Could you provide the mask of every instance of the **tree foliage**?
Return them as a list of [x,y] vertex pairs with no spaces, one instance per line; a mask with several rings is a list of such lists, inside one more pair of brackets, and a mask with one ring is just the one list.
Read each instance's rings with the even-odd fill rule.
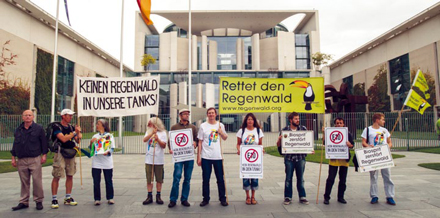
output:
[[[365,83],[358,83],[354,85],[353,90],[353,95],[356,96],[365,96]],[[355,112],[366,112],[366,105],[362,105],[358,104],[356,106]]]
[[374,82],[373,83],[368,90],[368,103],[369,111],[372,112],[389,112],[391,108],[390,99],[389,95],[387,94],[388,86],[387,77],[387,72],[386,65],[382,65],[378,70],[378,72],[374,78]]
[[322,65],[326,65],[331,60],[333,60],[333,56],[332,55],[319,52],[316,52],[311,56],[313,65],[317,68],[315,69],[320,69],[321,64]]
[[51,114],[51,106],[52,86],[52,82],[53,60],[53,55],[42,50],[38,49],[37,54],[36,77],[35,98],[35,106],[40,114]]
[[156,63],[156,59],[150,54],[144,54],[141,61],[141,66],[147,67],[146,68],[147,73],[149,69],[149,67],[151,64],[155,64]]

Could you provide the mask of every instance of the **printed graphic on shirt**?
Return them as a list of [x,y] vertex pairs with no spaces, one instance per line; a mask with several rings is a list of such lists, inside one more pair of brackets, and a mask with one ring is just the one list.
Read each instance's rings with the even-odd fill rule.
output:
[[95,154],[102,153],[104,153],[110,149],[111,144],[111,140],[110,134],[107,134],[103,136],[95,142]]
[[376,136],[374,138],[374,146],[378,145],[382,145],[384,141],[385,132],[376,132]]
[[155,138],[154,139],[154,134],[148,141],[148,151],[149,151],[151,146],[152,147],[154,148],[156,146],[157,142]]
[[253,134],[249,134],[244,141],[244,145],[253,145],[255,142],[255,135]]
[[209,145],[210,147],[211,143],[214,143],[218,141],[218,134],[217,130],[213,129],[212,129],[210,134],[209,137]]

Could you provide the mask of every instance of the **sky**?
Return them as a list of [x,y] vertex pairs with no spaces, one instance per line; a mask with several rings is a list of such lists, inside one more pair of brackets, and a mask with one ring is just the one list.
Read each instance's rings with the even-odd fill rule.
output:
[[[272,0],[268,1],[258,0],[224,0],[220,1],[204,0],[191,0],[191,10],[319,10],[319,21],[321,52],[333,55],[334,61],[340,58],[421,12],[438,2],[433,0],[311,0],[298,1],[294,0]],[[67,0],[68,4],[71,26],[73,30],[80,34],[118,60],[120,59],[121,19],[122,0]],[[134,62],[139,60],[134,60],[134,27],[135,11],[139,11],[136,0],[124,0],[123,50],[123,63],[133,69]],[[189,4],[186,0],[152,0],[152,11],[158,10],[189,10]],[[56,0],[30,0],[35,4],[52,15],[56,16]],[[160,33],[169,24],[169,21],[153,14],[151,18]],[[63,1],[60,0],[60,21],[67,25],[67,20]],[[283,22],[290,31],[295,24],[295,17]]]

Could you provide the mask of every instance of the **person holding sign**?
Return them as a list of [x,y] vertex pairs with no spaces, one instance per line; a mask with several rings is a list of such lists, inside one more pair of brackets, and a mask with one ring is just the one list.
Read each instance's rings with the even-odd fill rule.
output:
[[[329,173],[326,183],[324,198],[324,204],[329,204],[330,196],[333,185],[335,181],[335,178],[339,167],[339,178],[338,193],[337,198],[338,196],[338,202],[345,204],[348,202],[344,199],[344,195],[346,188],[346,180],[349,166],[350,154],[348,159],[330,159],[329,164],[329,169],[328,173]],[[354,148],[354,140],[352,134],[348,131],[348,139],[346,143],[348,148]],[[344,119],[339,117],[334,120],[335,127],[345,127]],[[325,144],[325,139],[322,143]]]
[[101,171],[103,171],[105,181],[106,189],[106,198],[109,204],[114,204],[114,192],[112,179],[113,173],[113,159],[111,154],[113,153],[115,146],[114,138],[112,134],[110,134],[110,130],[108,121],[104,119],[99,119],[96,124],[96,130],[99,132],[93,136],[90,142],[91,153],[90,156],[93,156],[92,163],[92,173],[94,188],[94,204],[98,206],[101,204],[101,190],[100,186],[101,178]]
[[156,198],[156,203],[163,204],[163,200],[161,198],[161,190],[163,182],[164,172],[164,150],[166,146],[167,142],[167,133],[164,126],[163,122],[157,117],[152,117],[148,122],[147,128],[148,128],[143,140],[146,144],[146,148],[145,167],[147,182],[148,195],[147,199],[143,201],[143,205],[149,204],[153,202],[152,192],[153,188],[153,179],[156,178],[156,187],[157,191]]
[[[194,165],[194,160],[186,160],[188,161],[178,162],[174,163],[173,183],[170,195],[170,202],[168,205],[169,209],[175,206],[178,198],[179,192],[179,186],[180,180],[182,176],[184,170],[184,180],[182,186],[181,204],[184,206],[189,207],[190,203],[188,202],[188,198],[190,190],[190,182]],[[194,149],[196,148],[197,136],[197,129],[194,125],[189,122],[189,118],[190,112],[188,109],[181,109],[179,112],[180,122],[176,124],[171,127],[171,131],[177,130],[188,129],[192,129],[193,139],[193,143]],[[168,146],[170,154],[174,154],[172,150],[169,142]]]
[[[253,145],[262,145],[262,140],[264,136],[263,132],[260,127],[254,114],[252,113],[248,113],[243,121],[241,128],[236,134],[237,138],[237,154],[240,155],[240,146]],[[258,190],[258,179],[243,179],[243,188],[246,193],[246,205],[254,204],[253,205],[257,204],[257,201],[255,199],[255,191]],[[250,198],[249,194],[249,190],[252,190],[252,194]]]
[[[362,137],[362,143],[363,147],[373,147],[383,145],[388,145],[390,149],[392,145],[390,134],[387,129],[383,127],[385,123],[385,115],[381,113],[377,113],[372,116],[373,125],[368,127],[363,130]],[[391,179],[391,172],[390,168],[382,168],[381,173],[383,178],[384,184],[385,193],[387,197],[386,199],[388,204],[392,205],[396,205],[396,204],[393,198],[395,193],[394,183]],[[378,170],[373,170],[375,171],[370,171],[370,190],[371,204],[374,204],[378,203],[378,188],[377,184],[378,176]]]
[[[309,202],[306,198],[306,194],[304,186],[304,180],[303,178],[305,170],[306,158],[307,154],[284,154],[285,171],[286,175],[284,193],[284,204],[287,205],[291,204],[293,191],[292,186],[293,173],[296,169],[297,185],[297,189],[299,196],[299,202],[308,206]],[[288,117],[290,125],[282,129],[283,131],[291,130],[289,131],[307,130],[306,127],[299,124],[300,122],[299,114],[293,111]],[[281,149],[281,145],[282,135],[281,132],[278,138],[277,145],[279,153],[282,154]]]
[[220,201],[222,206],[229,206],[226,197],[226,191],[225,187],[223,163],[222,153],[219,136],[225,141],[228,137],[227,133],[223,131],[225,129],[223,124],[216,121],[217,113],[216,109],[212,107],[207,110],[207,121],[201,124],[198,133],[198,138],[199,140],[198,145],[197,164],[202,167],[203,185],[203,189],[202,193],[203,197],[203,200],[200,204],[201,207],[205,206],[209,203],[210,199],[210,195],[209,184],[212,171],[212,168],[214,168],[215,175],[217,179],[217,184],[219,196]]

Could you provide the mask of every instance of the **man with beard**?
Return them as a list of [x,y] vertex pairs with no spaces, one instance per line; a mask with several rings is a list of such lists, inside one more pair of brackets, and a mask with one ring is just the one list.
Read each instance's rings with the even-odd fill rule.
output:
[[[306,194],[304,186],[304,181],[303,177],[305,169],[306,158],[307,154],[284,154],[284,160],[286,177],[285,181],[284,198],[284,204],[287,205],[291,204],[292,198],[292,186],[293,172],[296,171],[297,183],[297,189],[299,196],[299,202],[308,206],[309,202],[306,198]],[[282,129],[282,131],[303,131],[308,129],[300,124],[299,114],[293,111],[288,117],[290,125]],[[281,142],[282,134],[280,133],[277,143],[279,153],[281,154]]]

